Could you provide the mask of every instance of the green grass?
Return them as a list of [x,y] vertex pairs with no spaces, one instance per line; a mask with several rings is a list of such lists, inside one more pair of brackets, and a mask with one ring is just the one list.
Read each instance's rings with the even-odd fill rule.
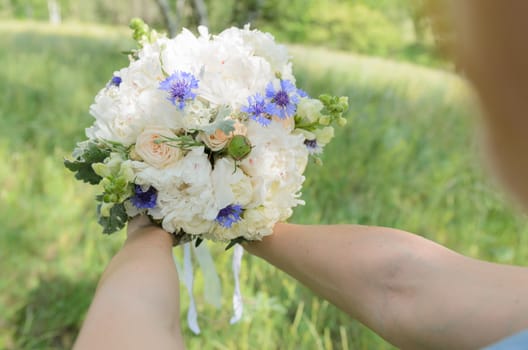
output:
[[[97,280],[109,260],[123,241],[125,235],[102,236],[96,223],[93,199],[95,191],[77,181],[62,167],[62,159],[83,136],[83,131],[91,122],[87,109],[95,94],[106,82],[112,73],[128,61],[117,52],[131,48],[123,29],[73,25],[58,28],[36,23],[11,22],[0,24],[0,122],[0,184],[0,272],[0,349],[66,349],[71,346],[93,294]],[[448,73],[376,59],[300,47],[292,47],[299,84],[314,96],[323,91],[350,96],[350,124],[338,132],[335,141],[325,149],[324,167],[309,166],[304,194],[307,205],[296,210],[292,221],[300,223],[355,223],[391,226],[421,234],[467,255],[503,263],[528,264],[527,220],[517,214],[504,200],[482,170],[476,139],[471,131],[474,127],[470,97],[463,82]],[[221,254],[222,247],[213,247],[224,289],[224,305],[220,311],[206,305],[202,296],[203,280],[199,273],[196,288],[203,334],[195,337],[184,327],[187,346],[192,349],[391,349],[393,348],[367,329],[311,293],[283,273],[255,258],[246,257],[243,267],[242,283],[246,309],[243,322],[229,327],[231,282],[229,254]],[[186,294],[182,292],[182,318],[188,306]]]

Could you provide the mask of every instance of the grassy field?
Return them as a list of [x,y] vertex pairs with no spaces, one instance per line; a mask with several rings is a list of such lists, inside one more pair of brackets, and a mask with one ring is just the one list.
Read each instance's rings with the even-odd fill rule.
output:
[[[123,29],[73,25],[56,28],[34,23],[0,23],[0,122],[0,212],[0,349],[70,349],[93,293],[98,277],[123,240],[125,235],[102,236],[96,223],[92,189],[74,180],[61,163],[91,122],[87,109],[95,94],[116,70],[128,62],[119,52],[131,48],[131,42]],[[326,150],[323,167],[309,166],[304,194],[307,205],[297,209],[291,221],[299,223],[354,223],[393,226],[423,235],[467,255],[504,263],[528,264],[528,221],[507,205],[481,166],[469,95],[464,84],[449,73],[371,58],[292,46],[299,84],[314,96],[323,91],[350,96],[349,123]],[[393,348],[367,329],[312,294],[289,277],[255,258],[246,256],[241,276],[246,308],[243,322],[229,327],[231,283],[230,254],[221,254],[222,247],[213,247],[224,288],[224,305],[220,311],[206,305],[202,296],[203,280],[199,274],[196,291],[203,335],[195,336],[184,326],[188,349],[389,349]],[[182,293],[182,316],[189,305],[186,294]]]

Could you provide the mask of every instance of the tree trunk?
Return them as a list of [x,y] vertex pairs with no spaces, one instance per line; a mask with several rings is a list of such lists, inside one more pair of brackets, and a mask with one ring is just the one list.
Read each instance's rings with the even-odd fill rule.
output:
[[176,0],[176,17],[178,21],[182,26],[184,25],[184,21],[183,19],[185,15],[185,0]]
[[204,0],[194,0],[194,6],[196,10],[198,17],[198,21],[200,25],[208,26],[208,17],[207,8],[205,3]]
[[168,33],[171,38],[175,36],[177,32],[178,25],[172,14],[172,12],[169,4],[167,0],[156,0],[165,23]]
[[47,2],[48,6],[49,18],[50,23],[55,24],[60,24],[61,22],[60,6],[57,1],[58,0],[48,0]]
[[244,24],[251,23],[255,20],[261,16],[261,12],[264,2],[264,0],[256,0],[251,3],[251,5],[249,9],[248,8],[247,18]]

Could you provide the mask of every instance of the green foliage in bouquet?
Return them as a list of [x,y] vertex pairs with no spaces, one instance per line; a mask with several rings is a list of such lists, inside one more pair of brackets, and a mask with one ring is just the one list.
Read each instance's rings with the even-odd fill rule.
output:
[[94,142],[89,141],[84,143],[79,143],[76,149],[73,153],[74,160],[71,161],[66,159],[63,161],[66,168],[75,173],[75,177],[79,180],[95,185],[101,181],[102,177],[96,173],[92,167],[92,164],[104,161],[110,154],[110,150],[99,146],[99,145]]
[[116,232],[124,228],[128,220],[128,216],[125,209],[124,205],[122,203],[114,204],[108,211],[108,215],[102,215],[101,212],[104,204],[104,202],[97,205],[98,222],[103,228],[103,234],[111,234]]
[[127,217],[123,202],[132,195],[132,186],[133,174],[128,162],[123,162],[127,149],[118,143],[112,142],[104,143],[92,141],[79,142],[73,153],[74,160],[64,160],[64,164],[66,168],[75,173],[75,177],[80,180],[95,185],[100,184],[103,189],[102,193],[96,197],[98,221],[103,227],[103,233],[110,234],[122,229],[126,223]]

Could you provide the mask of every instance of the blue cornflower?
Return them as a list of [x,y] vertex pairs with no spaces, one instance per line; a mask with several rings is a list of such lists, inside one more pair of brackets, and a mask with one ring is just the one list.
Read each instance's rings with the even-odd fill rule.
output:
[[304,143],[306,146],[310,154],[318,154],[322,152],[322,149],[318,144],[315,138],[312,140],[305,140]]
[[118,76],[113,76],[108,85],[110,86],[114,86],[119,87],[122,82],[122,78]]
[[280,83],[281,88],[279,90],[275,90],[275,88],[271,82],[266,86],[266,97],[271,99],[271,102],[266,105],[266,112],[271,115],[275,115],[282,119],[285,119],[294,115],[296,111],[297,104],[299,99],[298,92],[293,83],[288,80],[281,80]]
[[299,97],[309,97],[308,93],[301,89],[297,89],[297,93]]
[[254,96],[248,96],[248,106],[241,107],[241,111],[249,114],[250,118],[256,121],[264,126],[270,125],[271,121],[266,113],[266,102],[264,98],[261,94],[258,93]]
[[135,184],[135,190],[134,188],[135,195],[131,197],[131,201],[134,206],[140,209],[147,209],[156,207],[157,197],[157,191],[154,187],[150,187],[145,191],[142,190],[141,186]]
[[182,110],[185,105],[185,101],[194,99],[197,95],[191,90],[198,88],[198,81],[193,74],[186,72],[182,72],[178,71],[173,74],[160,83],[160,89],[163,90],[168,91],[169,96],[167,99],[173,103],[174,105],[178,104],[179,109]]
[[243,210],[241,205],[235,204],[231,204],[220,210],[215,220],[217,223],[226,228],[230,228],[235,223],[241,220],[241,215]]

